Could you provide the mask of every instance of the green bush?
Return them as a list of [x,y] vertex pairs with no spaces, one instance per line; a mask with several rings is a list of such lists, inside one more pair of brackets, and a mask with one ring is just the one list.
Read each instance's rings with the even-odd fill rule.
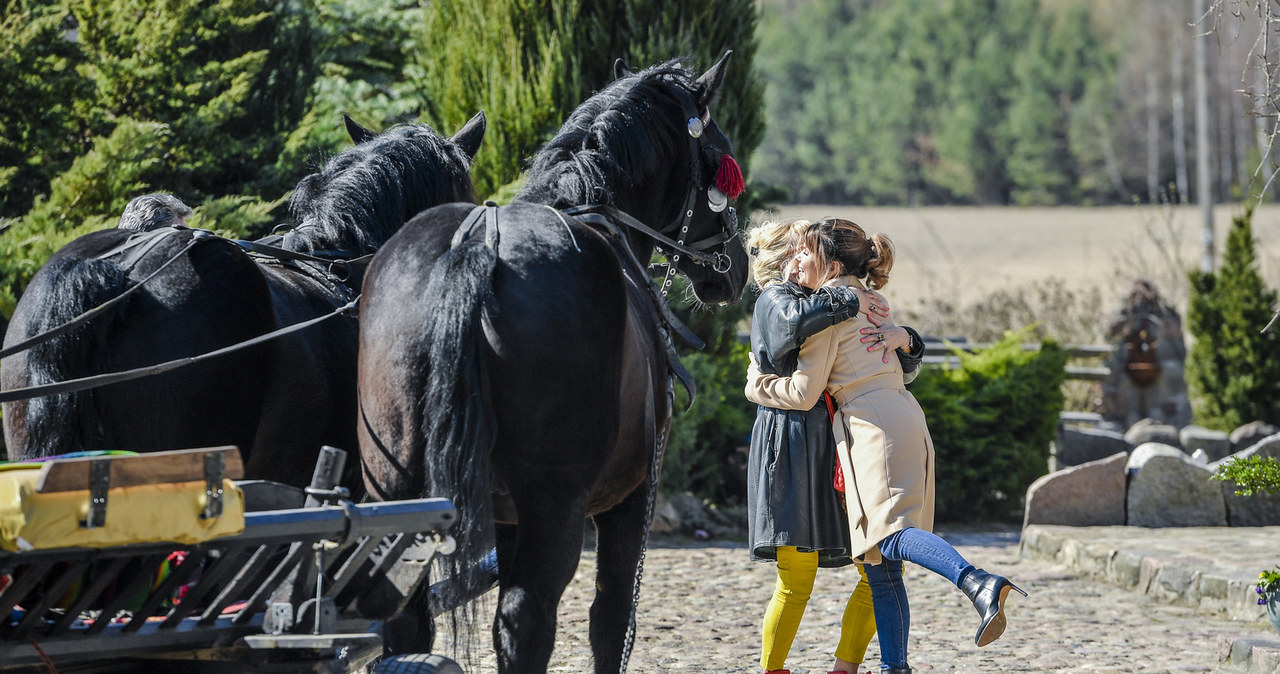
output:
[[1062,384],[1065,378],[1066,352],[1053,341],[1045,341],[1037,352],[1022,349],[1033,332],[1029,328],[1007,334],[1004,339],[976,355],[956,351],[959,367],[925,368],[910,387],[923,408],[936,450],[936,511],[938,520],[967,521],[1010,518],[1021,511],[1023,493],[1033,480],[1046,473],[1049,449],[1063,403]]
[[755,406],[742,395],[750,348],[739,340],[738,334],[756,297],[749,290],[738,303],[724,307],[707,308],[685,298],[691,296],[683,279],[677,279],[671,292],[673,310],[707,346],[698,351],[674,339],[682,362],[696,382],[697,394],[687,412],[688,397],[682,386],[676,384],[675,409],[661,479],[662,491],[669,493],[688,491],[719,504],[739,504],[745,501],[746,454],[738,450],[746,445],[755,416]]
[[1268,495],[1280,493],[1280,461],[1273,457],[1252,456],[1240,458],[1234,458],[1218,467],[1212,477],[1222,481],[1229,481],[1235,483],[1235,494],[1243,496],[1258,495]]
[[697,396],[687,412],[688,395],[677,383],[675,400],[676,404],[661,480],[662,491],[669,493],[690,491],[702,498],[723,504],[741,503],[745,496],[746,454],[738,451],[746,445],[754,418],[754,406],[746,402],[742,392],[748,360],[748,346],[739,343],[722,354],[696,352],[682,356],[682,361],[697,383]]
[[1277,293],[1265,287],[1258,272],[1251,224],[1252,208],[1234,217],[1227,239],[1221,267],[1217,273],[1193,271],[1190,275],[1191,289],[1187,325],[1194,341],[1188,354],[1186,375],[1193,413],[1197,423],[1211,429],[1229,431],[1244,423],[1259,420],[1274,424],[1280,423],[1280,352],[1280,331],[1260,332],[1274,313]]

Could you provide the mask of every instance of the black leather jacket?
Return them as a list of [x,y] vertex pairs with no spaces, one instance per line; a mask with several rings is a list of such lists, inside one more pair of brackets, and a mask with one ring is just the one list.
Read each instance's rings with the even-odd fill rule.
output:
[[[792,282],[772,283],[764,289],[756,303],[752,321],[751,346],[762,372],[787,376],[793,373],[797,365],[799,350],[806,338],[858,314],[860,306],[857,293],[849,286],[824,286],[812,292]],[[925,344],[919,333],[910,327],[903,326],[911,336],[911,353],[896,350],[907,382],[913,379],[923,358]]]

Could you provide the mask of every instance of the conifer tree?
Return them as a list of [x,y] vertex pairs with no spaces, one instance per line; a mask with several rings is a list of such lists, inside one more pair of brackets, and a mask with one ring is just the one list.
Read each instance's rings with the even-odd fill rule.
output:
[[74,158],[88,150],[82,123],[74,109],[74,102],[91,97],[91,84],[77,73],[76,67],[82,60],[81,52],[68,35],[68,12],[59,6],[32,3],[32,7],[21,9],[13,7],[0,18],[0,44],[6,45],[0,52],[0,218],[18,216],[30,208],[36,195],[46,192],[53,177],[68,167]]
[[0,235],[0,308],[7,316],[28,280],[55,249],[81,234],[112,221],[131,197],[147,191],[168,190],[196,208],[207,200],[238,229],[266,224],[266,207],[290,189],[306,166],[281,170],[275,161],[305,108],[314,75],[308,17],[296,3],[261,0],[154,0],[100,2],[96,0],[30,1],[0,23],[0,35],[14,38],[14,49],[0,54],[0,104],[15,113],[0,115],[0,171],[0,215],[23,215]]
[[1251,221],[1252,207],[1234,218],[1227,239],[1221,269],[1216,273],[1194,272],[1190,273],[1191,291],[1188,312],[1188,328],[1195,340],[1189,352],[1186,372],[1193,413],[1197,423],[1212,429],[1229,431],[1244,423],[1259,420],[1274,424],[1280,423],[1280,331],[1261,332],[1275,310],[1277,292],[1265,287],[1258,271]]
[[209,196],[259,193],[273,197],[291,188],[298,175],[278,175],[274,160],[302,116],[315,73],[308,15],[294,3],[263,0],[190,0],[127,2],[73,0],[71,7],[78,24],[78,40],[86,58],[82,70],[94,84],[94,98],[78,102],[83,115],[94,124],[95,135],[108,135],[115,119],[124,116],[167,124],[172,132],[171,145],[156,151],[167,156],[167,188],[194,204]]
[[491,2],[439,2],[428,5],[416,63],[422,72],[423,119],[438,129],[456,128],[482,108],[491,120],[472,172],[479,192],[484,197],[518,178],[522,164],[556,131],[572,109],[611,81],[615,58],[622,58],[635,69],[672,58],[692,57],[691,67],[702,69],[714,64],[728,48],[736,51],[713,114],[735,146],[735,154],[745,162],[763,136],[762,87],[751,66],[756,48],[754,3],[749,0],[701,0],[689,3],[595,2],[495,0]]

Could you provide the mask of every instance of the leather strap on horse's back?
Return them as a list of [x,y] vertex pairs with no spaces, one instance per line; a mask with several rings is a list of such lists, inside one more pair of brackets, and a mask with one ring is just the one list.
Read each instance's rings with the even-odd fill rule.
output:
[[[154,270],[147,276],[118,295],[84,312],[63,324],[40,333],[0,351],[0,358],[7,357],[69,332],[101,315],[108,309],[120,303],[143,287],[148,281],[157,276],[189,250],[206,238],[218,238],[202,230],[192,230],[196,233],[181,250]],[[117,255],[123,255],[120,265],[127,268],[137,263],[144,254],[180,228],[163,228],[128,237],[127,241],[95,257],[102,260]]]
[[498,205],[492,201],[487,201],[482,205],[476,206],[464,219],[456,231],[451,241],[450,248],[456,248],[471,237],[483,216],[485,229],[484,244],[496,252],[499,244],[499,236],[497,212]]

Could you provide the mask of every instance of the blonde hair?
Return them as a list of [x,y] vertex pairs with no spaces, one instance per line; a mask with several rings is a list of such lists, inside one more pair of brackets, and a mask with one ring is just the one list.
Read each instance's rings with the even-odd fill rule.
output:
[[748,231],[748,244],[752,257],[751,270],[753,281],[762,289],[771,283],[785,281],[787,274],[786,266],[793,256],[795,243],[811,223],[807,220],[797,220],[789,222],[778,222],[768,221]]
[[864,280],[869,288],[878,290],[885,287],[894,262],[894,250],[892,242],[886,235],[879,233],[868,236],[860,226],[850,221],[837,218],[826,218],[807,227],[799,240],[817,257],[823,269],[832,261],[839,263],[842,275],[851,275]]

